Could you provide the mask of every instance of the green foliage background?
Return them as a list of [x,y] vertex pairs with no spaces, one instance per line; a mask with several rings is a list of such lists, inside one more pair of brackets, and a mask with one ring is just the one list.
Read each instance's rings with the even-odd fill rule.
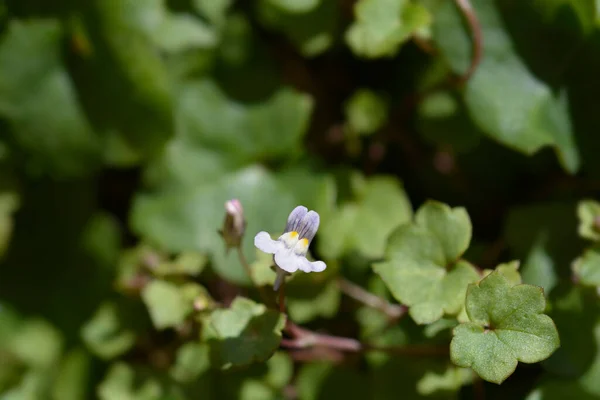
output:
[[[600,398],[600,137],[600,3],[590,0],[2,0],[0,8],[0,400],[121,400],[262,399],[523,398],[535,400]],[[388,350],[359,353],[308,345],[290,350],[286,317],[273,307],[271,259],[253,248],[253,237],[259,230],[279,235],[289,212],[299,203],[319,212],[322,225],[310,250],[329,265],[321,274],[296,274],[287,285],[288,319],[315,331],[351,338]],[[228,252],[218,232],[225,216],[224,201],[240,198],[248,224],[242,246],[256,281],[270,296],[265,304],[233,250]],[[383,307],[369,307],[346,295],[342,282],[351,282],[380,297]],[[482,35],[470,25],[459,5],[472,5]],[[406,315],[389,319],[385,311],[401,309],[408,306]],[[480,59],[473,43],[482,44]]]

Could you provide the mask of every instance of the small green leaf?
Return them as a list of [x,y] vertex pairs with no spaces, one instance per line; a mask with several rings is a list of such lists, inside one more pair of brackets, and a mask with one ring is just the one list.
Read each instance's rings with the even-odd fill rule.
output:
[[209,351],[208,345],[202,343],[188,342],[181,346],[177,351],[175,364],[171,369],[170,373],[173,378],[179,382],[187,383],[195,380],[210,368]]
[[354,53],[364,58],[375,58],[395,55],[403,43],[420,30],[427,28],[431,22],[431,16],[424,6],[410,0],[360,0],[354,5],[354,10],[356,19],[346,32],[345,40]]
[[586,251],[580,258],[576,259],[573,265],[573,271],[578,279],[579,282],[585,285],[600,287],[600,250],[595,248]]
[[313,283],[313,287],[309,288],[305,286],[300,287],[294,291],[295,286],[302,277],[302,276],[295,278],[287,287],[288,305],[288,311],[291,319],[300,324],[305,323],[318,317],[329,318],[333,317],[339,308],[341,294],[338,286],[333,280],[326,285],[319,287]]
[[145,286],[142,292],[142,298],[147,307],[154,325],[158,329],[163,329],[171,327],[175,327],[183,323],[185,319],[192,310],[193,302],[185,296],[183,290],[174,284],[160,280],[154,280]]
[[175,260],[162,262],[151,271],[158,276],[181,275],[186,275],[195,276],[200,275],[209,260],[205,255],[197,252],[183,252],[174,259]]
[[279,345],[281,338],[281,332],[285,324],[285,317],[278,312],[268,309],[263,305],[241,297],[237,297],[229,309],[213,311],[210,315],[204,318],[202,336],[210,344],[212,364],[224,368],[245,365],[266,360],[272,355]]
[[578,232],[581,237],[595,241],[600,241],[600,203],[593,200],[583,200],[578,204],[577,213],[579,220]]
[[518,362],[533,363],[541,361],[549,357],[559,346],[558,332],[551,318],[543,314],[546,302],[541,288],[529,285],[514,285],[500,273],[494,272],[480,282],[469,286],[466,301],[466,307],[470,322],[459,325],[453,331],[454,336],[451,343],[451,359],[458,366],[471,368],[485,380],[499,384],[514,372]]
[[325,258],[334,259],[350,252],[356,251],[369,258],[378,258],[383,256],[385,251],[385,243],[391,232],[401,224],[409,221],[412,216],[412,207],[409,200],[400,183],[395,178],[379,176],[368,180],[360,191],[355,188],[356,196],[355,202],[346,203],[333,213],[330,218],[324,218],[320,230],[319,251]]
[[351,132],[360,135],[369,135],[374,133],[382,127],[387,122],[388,114],[388,104],[384,99],[372,91],[367,89],[359,89],[354,93],[346,103],[344,109],[348,126]]
[[78,348],[71,351],[63,358],[56,378],[54,383],[52,392],[55,399],[68,400],[78,400],[86,398],[88,388],[92,362],[91,355],[82,349]]
[[394,232],[389,240],[385,262],[373,264],[374,271],[379,274],[397,300],[410,307],[409,312],[412,318],[419,324],[431,323],[439,319],[445,314],[455,315],[459,313],[464,303],[464,298],[468,284],[478,280],[479,275],[471,264],[459,258],[469,245],[471,234],[471,224],[467,212],[462,208],[453,209],[441,203],[429,201],[417,211],[414,223],[403,225]]
[[82,327],[81,332],[82,340],[93,353],[99,357],[106,360],[114,358],[128,351],[135,344],[135,336],[134,332],[123,328],[118,311],[117,305],[112,303],[106,303],[100,306],[90,321],[89,321]]

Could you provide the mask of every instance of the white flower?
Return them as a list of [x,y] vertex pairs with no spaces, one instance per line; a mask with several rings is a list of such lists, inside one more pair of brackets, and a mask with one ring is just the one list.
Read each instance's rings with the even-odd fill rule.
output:
[[326,269],[326,264],[322,261],[310,262],[306,257],[309,246],[318,229],[320,221],[319,215],[314,211],[309,211],[305,206],[298,206],[289,215],[284,233],[276,240],[272,240],[270,236],[267,232],[260,232],[255,236],[254,243],[257,248],[266,253],[273,254],[275,263],[279,268],[273,290],[277,290],[286,275],[300,270],[307,273],[314,272],[321,272]]

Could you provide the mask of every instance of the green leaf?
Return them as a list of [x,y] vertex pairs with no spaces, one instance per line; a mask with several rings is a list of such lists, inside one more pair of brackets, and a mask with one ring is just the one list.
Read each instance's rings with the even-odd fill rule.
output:
[[577,213],[579,220],[578,232],[581,237],[594,241],[600,241],[600,231],[598,226],[600,222],[600,203],[593,200],[583,200],[578,204]]
[[273,310],[269,310],[263,305],[241,297],[237,297],[228,309],[214,311],[208,316],[203,319],[202,337],[210,344],[212,364],[224,368],[245,365],[266,360],[271,356],[278,347],[281,339],[281,332],[285,324],[285,316]]
[[439,319],[445,314],[455,315],[459,313],[464,303],[464,298],[468,284],[478,280],[479,275],[471,264],[459,258],[468,247],[471,237],[471,222],[464,208],[451,208],[441,203],[428,201],[417,211],[414,223],[401,226],[390,237],[386,253],[386,261],[374,264],[373,269],[380,276],[395,298],[401,303],[409,307],[409,314],[419,324],[429,324]]
[[367,58],[389,57],[396,54],[402,44],[420,30],[427,28],[431,22],[431,16],[426,8],[420,4],[407,0],[360,0],[354,5],[355,20],[346,32],[345,37],[346,42],[355,54]]
[[207,257],[203,254],[195,252],[183,252],[177,256],[174,260],[159,263],[152,271],[155,275],[163,277],[173,275],[184,275],[197,276],[201,274],[208,261]]
[[487,269],[483,270],[483,277],[487,276],[495,271],[503,275],[513,285],[517,285],[522,283],[521,274],[520,276],[519,270],[520,262],[517,260],[506,263],[500,264],[493,270]]
[[193,308],[193,304],[191,300],[186,297],[182,289],[176,285],[162,280],[154,280],[146,285],[142,291],[142,298],[147,307],[154,326],[158,329],[162,329],[179,326],[183,323]]
[[[543,147],[553,146],[564,169],[571,173],[577,172],[580,164],[579,152],[575,140],[565,91],[557,96],[551,88],[531,73],[519,57],[509,36],[504,27],[494,3],[486,0],[472,0],[472,6],[482,26],[484,52],[483,57],[474,74],[467,83],[464,96],[472,119],[485,134],[505,145],[528,155],[533,154]],[[471,39],[466,31],[458,8],[452,2],[447,2],[437,10],[440,17],[434,26],[434,37],[442,52],[456,73],[463,74],[471,59]]]
[[374,133],[386,124],[388,116],[388,105],[386,101],[378,95],[372,91],[367,89],[359,89],[354,93],[346,103],[344,109],[347,121],[347,125],[351,132],[361,135],[369,135]]
[[214,0],[209,2],[202,0],[192,0],[194,5],[199,12],[212,22],[217,25],[221,24],[225,21],[226,13],[230,8],[233,3],[233,0]]
[[208,345],[202,343],[188,342],[181,346],[177,351],[175,363],[171,369],[170,374],[176,380],[183,383],[192,382],[205,372],[210,368],[209,349]]
[[11,135],[16,146],[24,152],[26,165],[29,171],[36,174],[56,174],[61,176],[72,177],[84,175],[98,168],[101,158],[100,138],[93,131],[77,100],[77,94],[66,69],[61,60],[61,42],[63,33],[59,22],[54,20],[32,20],[26,22],[12,21],[0,41],[0,116],[6,118],[9,123]]
[[576,259],[573,265],[573,271],[579,282],[585,285],[594,286],[600,286],[600,250],[595,248],[586,251],[580,258]]
[[394,177],[378,176],[367,180],[361,188],[354,187],[356,200],[343,205],[328,218],[324,218],[320,228],[319,251],[325,258],[334,259],[351,252],[356,251],[366,257],[377,258],[384,256],[386,241],[391,232],[401,224],[409,221],[412,216],[412,208],[409,200],[401,185]]
[[119,315],[117,305],[113,303],[103,303],[98,309],[91,319],[81,328],[81,336],[83,341],[89,349],[97,356],[106,360],[114,358],[122,354],[131,349],[135,342],[135,333],[123,327],[123,323]]
[[529,285],[514,285],[500,273],[494,272],[478,283],[469,286],[466,299],[466,307],[470,322],[461,324],[454,329],[451,345],[451,359],[458,366],[471,368],[485,380],[499,384],[513,373],[519,361],[526,363],[536,363],[549,357],[559,346],[558,332],[551,318],[543,314],[545,307],[545,299],[541,288]]

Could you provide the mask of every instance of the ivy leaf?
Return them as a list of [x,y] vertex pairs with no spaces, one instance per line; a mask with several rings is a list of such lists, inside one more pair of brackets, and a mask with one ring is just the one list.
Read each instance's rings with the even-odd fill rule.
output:
[[352,133],[363,135],[369,135],[374,133],[382,127],[387,121],[388,115],[388,104],[384,99],[372,91],[367,89],[359,89],[354,93],[346,103],[344,109],[348,127]]
[[154,280],[145,286],[142,292],[142,298],[147,307],[154,325],[158,329],[164,329],[170,327],[175,327],[183,323],[188,315],[193,309],[193,304],[191,300],[185,296],[183,289],[174,284],[160,280]]
[[7,119],[15,144],[25,152],[27,157],[25,161],[29,171],[38,174],[48,173],[71,177],[84,175],[98,168],[101,160],[101,141],[92,129],[77,100],[77,94],[66,69],[61,60],[61,48],[62,30],[59,22],[54,20],[30,20],[26,22],[11,21],[0,42],[0,116]]
[[[569,113],[566,94],[555,95],[550,87],[536,77],[520,59],[496,9],[495,3],[484,0],[472,0],[472,5],[481,23],[483,38],[492,38],[484,41],[484,52],[482,60],[475,73],[467,83],[464,96],[472,119],[485,134],[505,145],[528,155],[533,154],[543,147],[553,146],[564,169],[572,173],[578,170],[580,163],[580,158]],[[434,32],[435,39],[443,53],[456,73],[463,74],[471,59],[471,39],[465,28],[459,11],[452,3],[447,2],[439,7]],[[510,102],[504,101],[507,97],[514,100]]]
[[81,336],[83,341],[92,352],[99,357],[106,360],[114,358],[126,352],[134,345],[136,337],[134,332],[123,328],[116,304],[110,303],[106,303],[101,305],[91,319],[81,328]]
[[240,366],[262,361],[268,359],[278,347],[281,339],[281,333],[285,324],[285,317],[277,311],[267,309],[264,305],[256,303],[246,298],[237,297],[232,303],[229,309],[216,310],[203,319],[202,339],[208,342],[210,347],[212,364],[225,369],[235,366]]
[[521,284],[522,280],[519,271],[520,262],[517,260],[506,263],[503,263],[498,265],[494,270],[488,269],[483,270],[483,278],[496,271],[501,274],[508,279],[511,284],[516,285]]
[[390,233],[401,224],[409,221],[412,216],[412,207],[409,200],[400,183],[394,178],[382,176],[378,176],[363,182],[362,178],[356,178],[360,183],[354,183],[355,201],[343,205],[328,218],[324,219],[319,235],[319,251],[325,258],[334,259],[351,251],[356,251],[366,257],[373,258],[383,257],[385,250],[385,242]]
[[600,241],[600,230],[598,226],[600,222],[600,203],[590,199],[579,202],[577,209],[577,213],[579,220],[578,232],[581,237],[594,241]]
[[577,259],[575,261],[573,265],[573,272],[577,277],[579,282],[585,285],[600,287],[600,249],[595,248],[585,251],[583,255]]
[[451,345],[451,359],[458,366],[471,368],[485,380],[499,384],[513,373],[519,361],[527,363],[536,363],[549,357],[559,346],[558,332],[551,318],[543,314],[545,307],[545,299],[541,288],[529,285],[514,285],[500,273],[494,272],[480,282],[469,286],[466,299],[466,307],[470,322],[461,324],[454,329]]
[[40,319],[31,319],[24,322],[14,336],[9,339],[7,350],[27,365],[36,368],[49,368],[59,360],[63,346],[63,339],[61,333],[53,326],[44,320]]
[[439,202],[428,201],[417,211],[414,223],[404,225],[397,229],[389,239],[385,262],[373,264],[373,269],[380,276],[397,300],[409,307],[409,314],[419,324],[429,324],[439,319],[445,314],[455,315],[461,310],[468,284],[478,280],[479,275],[473,266],[466,261],[458,259],[467,248],[471,238],[471,223],[468,215],[463,208],[451,208]]
[[394,55],[403,43],[420,30],[427,28],[431,22],[431,16],[426,8],[420,4],[407,0],[360,0],[354,5],[355,20],[346,32],[345,40],[354,53],[364,58],[376,58]]

